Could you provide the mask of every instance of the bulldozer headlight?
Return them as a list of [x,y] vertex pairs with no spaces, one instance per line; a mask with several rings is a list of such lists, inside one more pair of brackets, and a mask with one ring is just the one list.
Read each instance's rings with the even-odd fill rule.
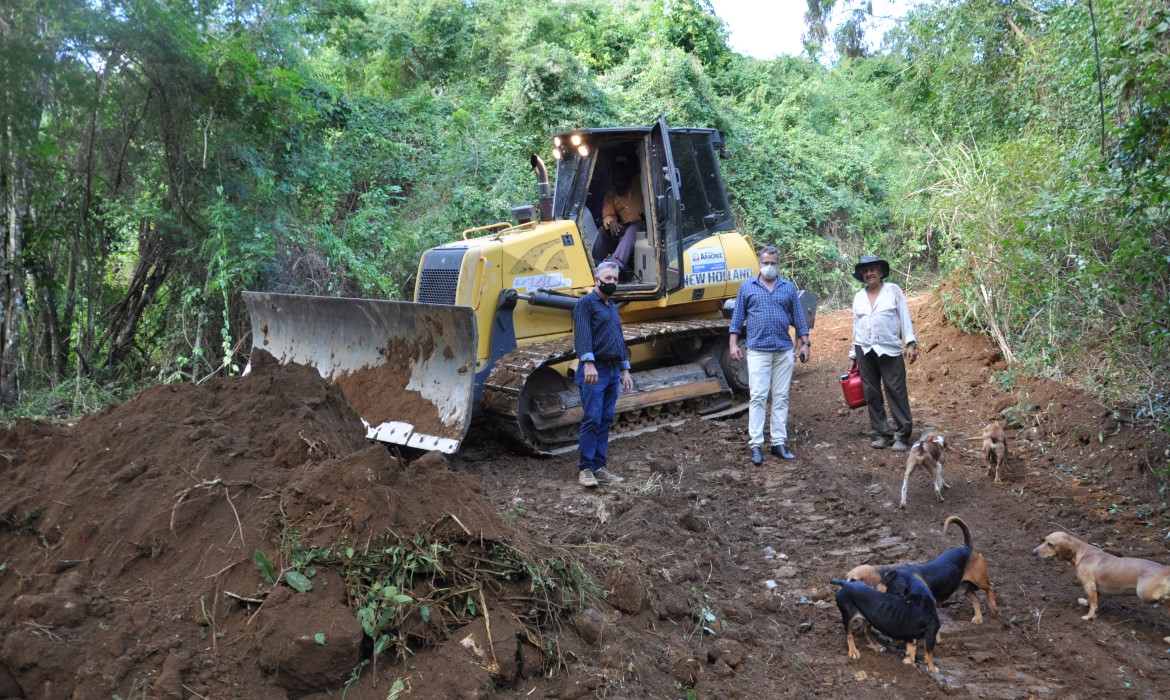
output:
[[558,147],[553,149],[552,154],[555,160],[560,160],[563,158],[563,154],[562,149]]
[[573,146],[580,146],[582,143],[582,138],[580,134],[571,134],[570,141]]
[[554,136],[553,139],[554,147],[559,148],[562,144],[562,140],[560,136]]
[[582,158],[588,157],[589,153],[589,149],[586,145],[582,144],[577,147],[577,151]]

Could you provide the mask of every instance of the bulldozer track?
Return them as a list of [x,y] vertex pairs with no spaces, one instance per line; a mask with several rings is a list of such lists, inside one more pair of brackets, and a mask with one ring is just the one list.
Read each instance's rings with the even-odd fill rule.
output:
[[[492,425],[506,438],[538,453],[564,452],[566,448],[563,440],[553,443],[545,443],[526,435],[521,425],[523,392],[534,373],[543,368],[571,360],[576,357],[572,335],[556,340],[518,348],[506,354],[495,363],[483,386],[483,408]],[[669,342],[689,337],[712,337],[727,334],[727,319],[705,319],[690,321],[675,321],[628,324],[623,327],[623,337],[628,347],[650,343]],[[631,412],[636,416],[619,413],[612,431],[619,434],[635,431],[642,432],[675,423],[697,413],[682,402],[672,402],[648,409]]]

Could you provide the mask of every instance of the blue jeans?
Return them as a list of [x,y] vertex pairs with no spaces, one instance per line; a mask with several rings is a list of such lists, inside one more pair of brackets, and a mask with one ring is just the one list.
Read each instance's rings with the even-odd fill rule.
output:
[[606,467],[606,459],[609,428],[614,418],[616,404],[620,389],[621,365],[615,364],[595,363],[598,376],[596,384],[584,384],[584,370],[579,367],[575,374],[575,381],[580,391],[583,416],[579,429],[579,469],[589,468],[594,471]]

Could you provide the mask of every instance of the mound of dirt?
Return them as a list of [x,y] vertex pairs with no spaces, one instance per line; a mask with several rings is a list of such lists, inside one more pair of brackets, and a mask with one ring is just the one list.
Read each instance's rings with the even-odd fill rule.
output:
[[[0,564],[0,594],[0,698],[220,697],[285,698],[339,690],[371,654],[371,642],[353,608],[363,601],[360,575],[332,563],[371,555],[371,543],[403,553],[434,544],[477,552],[506,541],[523,550],[537,549],[515,541],[477,479],[450,471],[440,455],[427,455],[406,467],[383,446],[367,444],[360,421],[338,390],[309,367],[277,364],[264,352],[254,354],[250,375],[198,385],[162,385],[69,426],[24,422],[0,434]],[[498,658],[509,644],[514,660],[529,602],[513,613],[499,598],[500,587],[483,586],[472,607],[498,612],[492,640]],[[449,673],[453,687],[485,687],[520,674],[515,662],[502,671],[485,661]],[[410,632],[410,639],[440,642],[444,633],[467,622],[436,607],[429,621]],[[310,589],[302,593],[291,587],[296,572],[308,572]],[[543,669],[540,653],[523,670],[530,675]],[[430,592],[400,590],[421,601]],[[276,584],[256,561],[267,561]],[[364,697],[358,687],[348,697]]]

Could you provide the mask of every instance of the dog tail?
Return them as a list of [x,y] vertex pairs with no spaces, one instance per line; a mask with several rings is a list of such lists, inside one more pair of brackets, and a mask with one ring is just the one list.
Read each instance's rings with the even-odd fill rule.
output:
[[954,522],[961,529],[964,537],[964,546],[970,550],[972,547],[972,541],[970,529],[966,523],[957,515],[952,515],[947,518],[944,523],[943,534],[946,535],[950,525]]

